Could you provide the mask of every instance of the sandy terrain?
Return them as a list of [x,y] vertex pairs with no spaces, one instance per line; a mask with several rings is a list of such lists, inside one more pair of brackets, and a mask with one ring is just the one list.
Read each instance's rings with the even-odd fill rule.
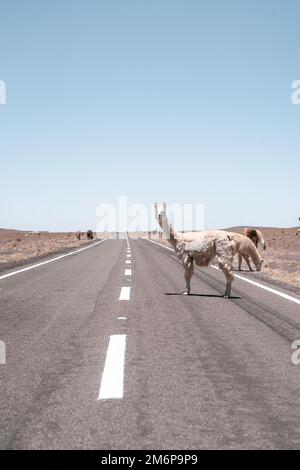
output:
[[[79,241],[74,232],[61,233],[40,232],[38,233],[4,229],[0,229],[0,272],[26,263],[36,261],[49,255],[59,253],[71,249],[75,249],[96,240],[88,240],[86,234],[83,235]],[[97,234],[100,239],[102,234]]]
[[[257,227],[262,232],[267,244],[267,250],[263,252],[260,246],[259,249],[264,260],[262,271],[258,272],[249,273],[253,278],[268,281],[275,285],[281,286],[292,292],[300,294],[300,236],[299,227],[283,228]],[[225,230],[242,233],[244,227],[232,227]],[[159,240],[158,234],[152,236],[153,239],[169,246],[167,241],[163,240]],[[246,264],[243,260],[242,268],[245,272],[249,272]],[[237,256],[235,257],[234,264],[234,269],[238,270]],[[144,236],[149,235],[145,232]],[[253,268],[253,263],[251,263]]]

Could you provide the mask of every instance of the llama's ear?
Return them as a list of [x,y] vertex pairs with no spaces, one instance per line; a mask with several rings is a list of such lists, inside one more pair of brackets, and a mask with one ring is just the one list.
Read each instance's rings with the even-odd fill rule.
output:
[[166,203],[164,202],[163,204],[164,212],[166,212]]

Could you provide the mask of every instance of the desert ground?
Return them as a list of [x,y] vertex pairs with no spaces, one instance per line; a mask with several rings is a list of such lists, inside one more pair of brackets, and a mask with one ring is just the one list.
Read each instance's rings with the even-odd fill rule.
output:
[[[0,272],[9,269],[47,257],[48,255],[61,253],[71,249],[75,249],[95,241],[95,233],[94,240],[88,240],[86,232],[82,235],[80,240],[76,237],[76,232],[57,233],[53,232],[32,232],[4,229],[0,229]],[[100,239],[102,234],[97,234]]]

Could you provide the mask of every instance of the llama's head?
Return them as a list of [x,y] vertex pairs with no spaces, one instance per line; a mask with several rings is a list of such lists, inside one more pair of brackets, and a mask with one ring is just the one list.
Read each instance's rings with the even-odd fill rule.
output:
[[261,271],[262,265],[264,261],[265,260],[261,259],[259,260],[255,263],[256,271]]

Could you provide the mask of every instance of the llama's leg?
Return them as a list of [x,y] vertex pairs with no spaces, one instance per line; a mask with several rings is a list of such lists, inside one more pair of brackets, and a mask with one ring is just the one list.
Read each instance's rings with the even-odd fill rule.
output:
[[226,269],[223,270],[224,273],[226,278],[226,287],[224,295],[224,298],[230,298],[231,292],[231,288],[233,277],[232,272],[230,272],[230,270],[226,268]]
[[238,253],[238,259],[239,271],[241,271],[241,267],[243,256],[241,253]]
[[231,285],[234,278],[232,271],[232,267],[231,263],[228,263],[221,260],[219,260],[219,266],[220,268],[223,272],[226,278],[226,287],[224,295],[224,298],[229,298],[231,293]]
[[253,270],[250,263],[249,256],[247,255],[243,255],[244,258],[248,266],[250,271],[254,271]]
[[226,289],[224,295],[225,298],[229,298],[231,291],[231,284],[234,278],[232,265],[233,261],[233,257],[235,252],[235,247],[230,241],[230,244],[227,240],[221,239],[219,244],[216,243],[216,256],[217,254],[220,269],[222,270],[226,278]]
[[192,257],[188,255],[184,255],[183,258],[182,262],[183,264],[185,274],[183,275],[185,276],[186,288],[182,293],[184,295],[189,295],[190,293],[190,282],[193,275],[194,269],[194,261]]

